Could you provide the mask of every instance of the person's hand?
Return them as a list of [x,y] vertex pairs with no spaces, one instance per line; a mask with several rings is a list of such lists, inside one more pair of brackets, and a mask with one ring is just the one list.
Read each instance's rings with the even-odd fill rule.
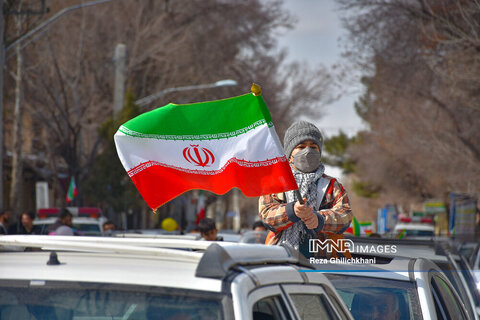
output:
[[305,224],[308,230],[309,229],[314,229],[318,227],[318,219],[317,215],[312,212],[312,214],[308,217],[302,220]]
[[312,208],[307,206],[306,203],[307,199],[305,197],[304,200],[304,204],[301,204],[297,201],[294,205],[294,211],[297,216],[298,217],[303,221],[308,229],[314,229],[318,227],[318,218],[316,214],[314,213]]
[[313,214],[313,209],[307,206],[306,203],[306,198],[304,198],[304,204],[300,204],[300,202],[299,201],[295,202],[294,207],[294,211],[297,217],[298,217],[303,220],[308,218],[309,217]]

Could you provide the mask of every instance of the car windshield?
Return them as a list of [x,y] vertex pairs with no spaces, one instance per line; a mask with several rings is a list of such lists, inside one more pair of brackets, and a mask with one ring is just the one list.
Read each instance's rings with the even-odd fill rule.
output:
[[179,319],[190,320],[219,319],[223,318],[221,310],[222,303],[220,294],[173,289],[146,287],[122,285],[60,282],[30,281],[10,281],[0,283],[0,319],[76,319],[80,320],[93,319],[97,320],[108,319],[137,319],[141,320],[162,319]]
[[368,277],[327,274],[327,276],[334,286],[356,320],[387,319],[398,319],[405,320],[422,318],[422,316],[414,284],[406,281],[401,281]]
[[433,237],[434,235],[434,231],[428,230],[405,230],[406,235],[404,236],[411,237],[409,236],[420,237]]
[[100,228],[98,224],[86,223],[76,223],[72,226],[77,230],[85,232],[96,232],[100,233],[101,232]]

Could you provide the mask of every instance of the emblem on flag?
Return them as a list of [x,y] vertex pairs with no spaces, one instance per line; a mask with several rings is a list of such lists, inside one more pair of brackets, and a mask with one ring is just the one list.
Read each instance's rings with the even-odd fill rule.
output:
[[[214,163],[215,162],[215,158],[212,152],[209,150],[202,147],[199,151],[198,145],[190,145],[190,147],[185,148],[183,151],[183,155],[186,160],[191,163],[194,163],[196,166],[207,167]],[[201,149],[202,154],[201,156],[200,151]]]

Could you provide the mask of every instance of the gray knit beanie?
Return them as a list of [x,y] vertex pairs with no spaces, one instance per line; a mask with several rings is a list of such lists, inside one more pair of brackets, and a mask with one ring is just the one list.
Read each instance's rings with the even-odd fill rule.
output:
[[309,122],[305,121],[299,121],[294,123],[289,127],[285,133],[284,140],[284,148],[287,158],[289,158],[294,148],[299,144],[307,140],[311,140],[317,144],[322,151],[323,143],[323,137],[319,129],[313,124]]

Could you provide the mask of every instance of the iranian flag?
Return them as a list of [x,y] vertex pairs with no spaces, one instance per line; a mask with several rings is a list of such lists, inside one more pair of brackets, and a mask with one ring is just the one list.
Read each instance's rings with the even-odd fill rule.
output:
[[75,182],[75,180],[73,176],[72,175],[71,179],[67,193],[66,198],[66,202],[69,203],[77,196],[78,192]]
[[204,189],[221,195],[235,187],[239,188],[244,195],[253,197],[271,193],[277,193],[298,188],[272,122],[271,116],[261,95],[250,93],[241,96],[214,101],[180,105],[172,103],[141,115],[125,123],[119,128],[114,137],[118,155],[128,174],[147,203],[153,210],[184,192],[194,189]]

